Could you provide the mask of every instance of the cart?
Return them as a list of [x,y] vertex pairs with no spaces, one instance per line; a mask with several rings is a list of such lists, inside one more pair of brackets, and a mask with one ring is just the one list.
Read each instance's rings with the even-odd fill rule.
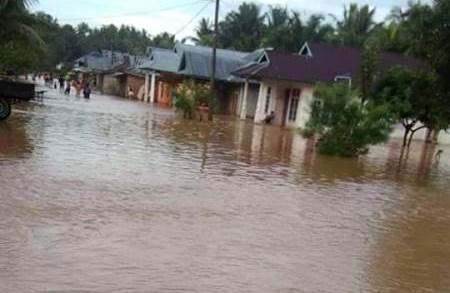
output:
[[0,79],[0,121],[8,118],[11,113],[11,105],[19,102],[28,101],[35,97],[35,84],[5,79]]

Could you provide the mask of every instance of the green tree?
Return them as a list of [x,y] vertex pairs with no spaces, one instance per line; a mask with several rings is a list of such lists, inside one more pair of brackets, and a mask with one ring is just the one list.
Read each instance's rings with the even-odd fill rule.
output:
[[[25,71],[33,66],[42,52],[43,42],[37,32],[32,28],[33,18],[27,9],[35,1],[17,0],[0,0],[0,70],[15,70],[17,73]],[[29,48],[35,48],[31,51]]]
[[182,111],[184,118],[191,119],[198,106],[204,106],[209,105],[210,99],[210,91],[208,87],[204,84],[198,83],[192,80],[185,80],[181,85],[174,93],[175,101],[174,105],[177,110]]
[[222,45],[226,48],[245,51],[253,51],[259,47],[263,38],[265,29],[265,15],[261,12],[261,8],[257,4],[244,2],[239,6],[238,11],[232,11],[227,14],[225,18],[220,24],[220,33],[219,40]]
[[362,102],[365,102],[369,97],[373,88],[376,78],[378,74],[377,70],[379,62],[380,54],[380,48],[376,40],[370,40],[369,38],[366,42],[362,50],[362,60],[359,72],[359,88],[361,95]]
[[430,57],[431,63],[436,71],[438,78],[438,87],[439,103],[442,108],[447,110],[442,115],[448,118],[443,120],[448,120],[450,116],[450,28],[449,24],[450,14],[450,0],[434,0],[434,10],[432,32],[428,35],[430,39],[429,48],[431,50]]
[[385,105],[376,105],[369,103],[362,105],[356,93],[349,89],[346,85],[340,84],[335,84],[330,86],[325,85],[321,85],[316,88],[315,95],[317,100],[313,102],[311,117],[306,126],[306,132],[319,135],[319,151],[324,154],[335,155],[347,157],[357,156],[366,153],[370,145],[376,144],[384,142],[388,139],[390,133],[393,120]]
[[361,47],[377,26],[374,17],[376,10],[375,8],[371,8],[367,5],[359,7],[357,3],[353,3],[348,6],[344,7],[343,18],[340,21],[335,15],[334,17],[336,21],[336,29],[335,42],[344,45],[357,47]]
[[273,47],[277,49],[284,50],[289,50],[291,45],[292,39],[291,31],[290,14],[288,9],[284,7],[276,6],[277,7],[270,6],[270,10],[266,15],[267,21],[267,25],[264,36],[261,41],[262,45],[266,47]]
[[290,11],[286,8],[280,6],[270,7],[270,11],[266,14],[267,22],[266,28],[262,42],[262,46],[267,47],[272,47],[284,51],[297,52],[305,41],[318,42],[327,41],[334,31],[333,27],[329,24],[324,23],[324,15],[316,14],[310,15],[305,22],[297,11]]
[[0,39],[4,42],[11,41],[20,38],[25,41],[32,43],[41,43],[42,41],[39,35],[32,28],[33,19],[28,10],[29,6],[36,1],[26,0],[0,0]]
[[156,35],[151,42],[153,46],[164,48],[168,48],[166,49],[172,48],[175,44],[175,36],[170,34],[166,32]]
[[198,45],[207,46],[212,46],[213,42],[213,23],[207,18],[202,18],[199,23],[195,31],[196,35],[197,36],[193,38],[194,42]]
[[417,131],[426,127],[433,128],[440,124],[441,120],[437,96],[434,91],[435,83],[435,78],[432,73],[419,71],[412,71],[401,67],[397,67],[390,70],[377,84],[372,95],[372,99],[376,104],[383,105],[388,104],[390,113],[394,116],[396,121],[400,122],[404,128],[403,146],[409,145],[414,135]]

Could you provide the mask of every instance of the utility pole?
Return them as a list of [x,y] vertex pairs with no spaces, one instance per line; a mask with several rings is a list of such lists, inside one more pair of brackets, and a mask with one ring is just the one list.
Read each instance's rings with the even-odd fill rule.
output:
[[216,84],[215,80],[216,70],[216,64],[218,36],[218,26],[219,8],[219,4],[220,0],[215,0],[215,10],[214,27],[213,46],[212,50],[211,73],[211,95],[209,109],[209,120],[212,120],[213,116],[212,116],[214,108],[215,108],[215,101],[217,97]]

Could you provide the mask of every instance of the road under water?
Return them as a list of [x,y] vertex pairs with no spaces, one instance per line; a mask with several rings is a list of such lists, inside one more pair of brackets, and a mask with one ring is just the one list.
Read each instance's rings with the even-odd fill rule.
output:
[[372,148],[370,154],[358,159],[344,159],[321,156],[314,152],[313,143],[288,130],[221,117],[210,124],[177,119],[170,110],[117,98],[95,95],[88,101],[51,92],[43,104],[31,103],[16,106],[10,121],[0,123],[0,292],[305,292],[450,292],[450,147],[438,146],[444,150],[440,162],[435,162],[432,150],[423,152],[421,143],[414,144],[409,154],[401,154],[398,140]]

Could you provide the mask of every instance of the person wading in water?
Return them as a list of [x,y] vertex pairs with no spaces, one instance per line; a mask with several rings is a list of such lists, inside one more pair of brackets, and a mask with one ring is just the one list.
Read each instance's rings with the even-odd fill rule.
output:
[[91,90],[89,84],[89,82],[86,82],[83,89],[83,94],[85,99],[89,99],[90,98]]

